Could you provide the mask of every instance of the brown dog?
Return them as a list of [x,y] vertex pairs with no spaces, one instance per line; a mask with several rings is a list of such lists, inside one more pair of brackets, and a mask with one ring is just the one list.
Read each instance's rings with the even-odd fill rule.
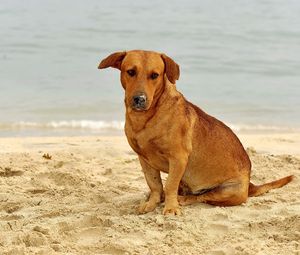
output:
[[[165,206],[162,214],[180,214],[179,204],[184,205],[199,202],[222,206],[229,206],[238,205],[246,201],[249,196],[257,196],[266,192],[271,189],[280,187],[291,181],[294,176],[288,176],[279,180],[258,186],[253,185],[250,181],[251,162],[241,143],[234,133],[225,124],[204,112],[196,106],[186,100],[181,93],[176,90],[175,82],[180,76],[179,66],[170,58],[164,54],[147,51],[134,50],[126,52],[116,52],[102,60],[98,68],[114,67],[121,71],[121,82],[125,92],[126,119],[125,131],[129,144],[138,155],[147,182],[151,191],[148,201],[141,205],[138,212],[143,213],[153,211],[165,197]],[[168,174],[164,190],[161,179],[160,170]]]

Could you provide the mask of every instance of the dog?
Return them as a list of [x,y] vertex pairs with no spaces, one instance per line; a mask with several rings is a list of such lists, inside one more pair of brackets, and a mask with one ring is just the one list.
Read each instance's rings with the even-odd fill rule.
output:
[[[248,197],[260,195],[272,189],[282,187],[293,179],[293,175],[265,184],[256,186],[250,182],[251,162],[240,141],[230,128],[220,121],[209,115],[186,99],[176,88],[175,84],[180,75],[179,65],[167,55],[151,51],[133,50],[113,53],[101,61],[98,67],[100,69],[111,67],[119,69],[121,73],[121,83],[125,91],[125,103],[126,111],[125,132],[129,145],[137,154],[147,183],[150,189],[149,199],[139,206],[139,213],[145,213],[153,211],[161,202],[165,202],[163,214],[181,215],[180,205],[187,205],[200,202],[218,206],[231,206],[243,204]],[[160,172],[169,173],[163,189]]]

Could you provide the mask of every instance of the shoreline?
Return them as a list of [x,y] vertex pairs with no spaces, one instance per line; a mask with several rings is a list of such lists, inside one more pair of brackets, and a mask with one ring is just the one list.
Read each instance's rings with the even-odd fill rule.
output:
[[[66,120],[64,121],[57,121],[35,122],[25,121],[2,123],[0,121],[0,137],[35,137],[39,136],[46,137],[53,137],[57,136],[61,137],[74,136],[120,136],[125,135],[124,130],[125,120],[113,120],[109,121],[105,120]],[[275,134],[300,133],[300,126],[265,125],[261,124],[241,124],[228,123],[220,120],[226,125],[236,134]]]

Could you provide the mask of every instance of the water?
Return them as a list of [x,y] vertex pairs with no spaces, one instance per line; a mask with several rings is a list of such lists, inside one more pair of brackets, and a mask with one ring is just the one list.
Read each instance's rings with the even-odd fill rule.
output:
[[119,82],[119,72],[113,69],[100,71],[96,68],[100,60],[115,51],[135,49],[145,49],[164,52],[175,60],[181,67],[181,76],[176,86],[191,101],[206,111],[238,130],[300,130],[300,1],[295,0],[255,1],[227,0],[149,1],[115,1],[91,0],[87,1],[55,0],[0,0],[0,136],[25,135],[78,135],[101,134],[121,131],[124,119],[123,90]]

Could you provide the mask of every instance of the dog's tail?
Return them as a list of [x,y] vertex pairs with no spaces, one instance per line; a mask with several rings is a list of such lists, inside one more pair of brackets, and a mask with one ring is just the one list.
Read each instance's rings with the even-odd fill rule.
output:
[[272,189],[279,188],[287,184],[293,180],[294,176],[292,175],[290,175],[275,181],[270,182],[265,184],[259,185],[255,185],[250,182],[249,185],[248,196],[250,197],[254,196],[258,196],[262,194],[267,192]]

